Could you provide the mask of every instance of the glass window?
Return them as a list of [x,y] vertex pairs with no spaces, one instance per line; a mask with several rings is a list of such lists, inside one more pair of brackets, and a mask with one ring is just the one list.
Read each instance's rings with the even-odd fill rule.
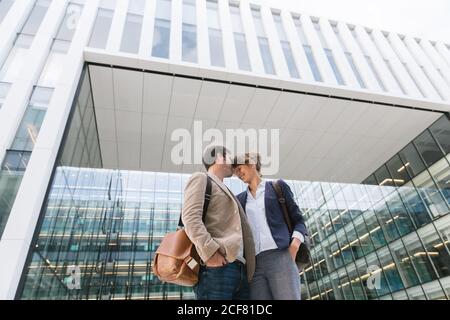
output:
[[0,82],[0,109],[1,109],[3,105],[9,91],[11,85],[10,83]]
[[171,8],[172,2],[169,0],[157,0],[156,9],[156,14],[154,36],[153,43],[152,56],[162,58],[169,58],[170,45],[171,29]]
[[450,275],[450,256],[449,252],[443,242],[433,224],[430,224],[418,230],[418,234],[424,245],[427,255],[432,262],[440,278],[442,278]]
[[114,11],[107,9],[99,9],[98,13],[93,29],[91,37],[89,44],[90,47],[101,49],[105,49],[107,44],[109,33],[111,27]]
[[449,211],[449,207],[439,189],[430,175],[428,171],[423,171],[420,175],[416,177],[413,181],[424,201],[434,217],[447,214]]
[[376,252],[379,259],[382,269],[387,279],[388,284],[391,292],[395,292],[404,289],[404,285],[394,262],[393,261],[391,254],[388,248],[389,247],[385,247]]
[[428,130],[427,130],[414,140],[414,143],[425,162],[428,167],[429,167],[439,160],[444,156],[442,152],[438,146]]
[[338,67],[336,63],[332,49],[329,46],[322,32],[321,27],[318,20],[313,20],[313,24],[321,43],[324,50],[325,54],[332,69],[336,79],[339,85],[345,85],[345,83]]
[[409,255],[413,262],[417,271],[419,277],[423,283],[425,283],[436,279],[437,275],[428,255],[423,246],[416,233],[413,233],[403,238],[404,245],[409,253]]
[[450,206],[450,169],[448,159],[444,157],[444,158],[439,161],[431,167],[430,167],[429,171],[439,189],[439,190],[445,199],[448,205]]
[[446,154],[450,153],[450,120],[446,116],[442,116],[438,121],[431,126],[429,130],[430,130],[432,134],[439,144],[444,153],[445,154]]
[[65,41],[55,40],[53,44],[48,57],[44,68],[41,74],[40,78],[38,82],[38,86],[45,87],[56,87],[58,81],[64,68],[65,58],[69,48],[70,42]]
[[34,36],[37,32],[44,18],[51,3],[51,0],[37,0],[37,1],[30,14],[25,24],[22,29],[21,33]]
[[411,177],[415,177],[416,176],[425,169],[425,166],[420,156],[412,143],[409,143],[399,154],[399,155],[406,169]]
[[366,88],[366,86],[357,67],[355,63],[352,55],[347,48],[347,47],[336,24],[332,25],[333,30],[339,42],[349,64],[361,88]]
[[314,53],[308,41],[303,29],[300,17],[298,16],[293,16],[294,23],[296,27],[297,33],[303,46],[304,51],[309,64],[311,70],[313,74],[315,81],[321,82],[323,81],[317,64],[314,55]]
[[132,14],[128,13],[127,16],[124,29],[121,46],[121,51],[131,53],[137,54],[139,51],[140,40],[143,20],[143,16],[141,15]]
[[0,71],[0,81],[5,82],[13,82],[18,77],[21,70],[26,61],[28,49],[29,49],[33,40],[33,36],[23,35],[19,35],[16,39],[13,47],[3,65]]
[[8,13],[14,2],[13,0],[4,0],[0,1],[0,24],[1,24],[3,20]]
[[182,57],[183,61],[192,62],[197,62],[197,36],[196,15],[196,11],[195,0],[183,0],[183,22],[182,29],[183,27],[182,36]]
[[239,69],[247,71],[251,71],[251,66],[249,58],[248,48],[246,38],[243,27],[242,22],[241,14],[239,5],[237,4],[230,3],[230,11],[235,43],[236,53]]
[[290,42],[288,40],[282,21],[280,14],[276,13],[273,13],[273,17],[280,41],[281,45],[285,58],[290,75],[293,78],[300,78],[299,72],[295,62]]
[[399,239],[389,246],[393,256],[394,262],[396,263],[397,269],[399,273],[402,280],[406,287],[410,287],[419,284],[419,279],[415,269],[412,262],[411,256],[409,256],[403,244]]
[[254,22],[260,51],[265,71],[268,74],[276,74],[269,43],[267,38],[262,20],[260,9],[256,8],[251,9]]
[[223,43],[223,39],[220,21],[219,11],[218,4],[216,0],[209,0],[206,2],[207,6],[207,11],[209,34],[210,58],[211,65],[218,67],[225,67],[225,63]]
[[32,151],[36,142],[45,114],[53,92],[52,88],[35,87],[28,107],[17,132],[11,148],[18,151]]
[[78,23],[84,6],[77,4],[73,3],[69,3],[68,7],[67,7],[65,16],[57,34],[56,39],[59,40],[71,41],[77,29]]

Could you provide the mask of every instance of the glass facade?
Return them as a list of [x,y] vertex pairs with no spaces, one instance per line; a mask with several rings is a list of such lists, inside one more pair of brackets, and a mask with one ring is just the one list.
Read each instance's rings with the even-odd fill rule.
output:
[[27,108],[10,149],[8,149],[2,164],[0,172],[0,239],[2,235],[8,219],[21,182],[36,141],[49,103],[54,89],[39,87],[35,87]]

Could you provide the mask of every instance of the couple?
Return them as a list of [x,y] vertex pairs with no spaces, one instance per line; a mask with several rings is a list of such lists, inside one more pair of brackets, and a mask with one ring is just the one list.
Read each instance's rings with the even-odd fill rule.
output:
[[[308,232],[302,216],[289,187],[284,181],[278,181],[285,196],[288,209],[295,231],[290,235],[273,185],[261,179],[261,163],[259,155],[247,154],[232,160],[229,152],[225,147],[211,146],[204,151],[203,160],[207,173],[195,173],[186,184],[182,217],[186,233],[195,246],[202,261],[199,274],[199,280],[194,289],[197,300],[300,300],[300,282],[299,271],[294,261],[299,248]],[[223,183],[223,179],[230,177],[234,174],[249,186],[247,190],[236,197]],[[211,181],[211,196],[204,223],[202,217],[207,180]]]

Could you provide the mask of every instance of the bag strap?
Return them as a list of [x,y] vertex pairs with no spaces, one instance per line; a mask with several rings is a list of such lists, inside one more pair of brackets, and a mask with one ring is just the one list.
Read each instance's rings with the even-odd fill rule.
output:
[[279,181],[272,181],[272,185],[277,194],[277,197],[280,204],[282,208],[283,212],[284,219],[288,227],[289,233],[291,234],[293,233],[293,229],[292,224],[286,202],[282,189],[279,183]]
[[[206,175],[207,179],[207,183],[205,193],[204,199],[203,210],[202,218],[203,224],[206,220],[206,217],[211,198],[212,192],[212,184],[210,176],[207,173]],[[179,225],[178,223],[178,228],[183,228],[184,226],[181,215],[180,214]]]

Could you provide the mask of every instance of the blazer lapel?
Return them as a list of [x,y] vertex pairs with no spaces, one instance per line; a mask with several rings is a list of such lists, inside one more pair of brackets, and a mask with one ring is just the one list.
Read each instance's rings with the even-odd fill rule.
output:
[[215,175],[211,174],[208,173],[208,174],[217,185],[232,199],[234,200],[235,199],[231,193],[230,193],[229,189],[225,186],[223,182],[218,179]]

